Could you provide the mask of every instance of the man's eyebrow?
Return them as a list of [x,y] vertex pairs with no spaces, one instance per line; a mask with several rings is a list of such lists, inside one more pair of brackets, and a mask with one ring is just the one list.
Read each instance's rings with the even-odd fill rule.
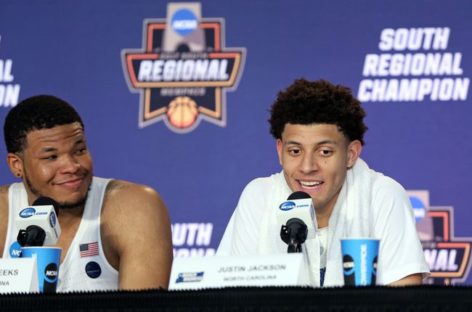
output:
[[74,145],[83,144],[81,143],[86,143],[86,142],[85,138],[81,138],[77,139],[74,143]]
[[[41,152],[54,152],[58,151],[58,149],[54,147],[50,147],[46,146],[41,149]],[[74,146],[80,145],[81,144],[85,144],[86,142],[87,141],[83,138],[79,138],[74,142]]]
[[339,142],[331,140],[323,140],[325,141],[321,141],[316,144],[318,145],[322,145],[327,144],[338,145],[339,143]]
[[57,151],[57,148],[51,147],[45,147],[40,150],[43,152],[53,152]]
[[291,140],[283,142],[284,145],[300,145],[302,144],[296,141]]
[[[327,144],[338,145],[340,144],[336,141],[330,140],[322,140],[324,141],[316,142],[315,145],[322,145]],[[299,142],[291,140],[289,140],[282,143],[285,145],[303,145]]]

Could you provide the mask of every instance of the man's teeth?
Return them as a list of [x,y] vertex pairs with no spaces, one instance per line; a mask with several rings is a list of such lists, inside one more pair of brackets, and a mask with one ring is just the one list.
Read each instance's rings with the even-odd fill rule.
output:
[[316,186],[322,184],[322,182],[308,181],[300,181],[300,182],[302,186],[311,187]]

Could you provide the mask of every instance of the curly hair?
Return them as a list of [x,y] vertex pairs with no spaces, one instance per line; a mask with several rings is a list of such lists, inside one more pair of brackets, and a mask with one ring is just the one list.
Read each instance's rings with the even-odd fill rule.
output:
[[26,99],[22,101],[16,106],[10,110],[6,117],[4,124],[4,138],[8,154],[22,152],[25,147],[27,134],[32,131],[52,128],[56,126],[70,124],[78,121],[84,129],[84,126],[81,118],[77,112],[70,104],[59,98],[49,95],[38,95]]
[[274,138],[281,139],[286,123],[303,125],[316,124],[335,124],[349,141],[358,140],[364,145],[363,135],[368,130],[363,120],[366,115],[358,100],[354,98],[350,89],[340,85],[334,85],[325,80],[311,81],[302,78],[294,81],[294,83],[284,90],[279,92],[276,100],[273,104],[270,111],[270,132]]

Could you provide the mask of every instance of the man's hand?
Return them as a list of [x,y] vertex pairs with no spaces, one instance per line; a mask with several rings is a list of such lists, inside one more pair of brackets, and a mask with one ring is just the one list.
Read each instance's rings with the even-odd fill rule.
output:
[[390,284],[388,285],[391,286],[403,286],[420,285],[422,284],[422,280],[423,278],[421,273],[419,273],[415,274],[409,275],[401,279]]

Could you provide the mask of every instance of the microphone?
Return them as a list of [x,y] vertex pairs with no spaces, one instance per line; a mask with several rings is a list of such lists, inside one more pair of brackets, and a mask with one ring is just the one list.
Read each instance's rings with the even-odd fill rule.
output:
[[304,192],[299,191],[291,194],[286,201],[280,205],[277,214],[277,218],[278,222],[281,226],[280,236],[283,241],[288,244],[287,253],[302,252],[302,245],[307,238],[314,238],[316,233],[317,223],[314,213],[313,201],[310,195]]
[[16,217],[16,225],[19,230],[17,238],[18,243],[23,247],[28,246],[32,246],[55,245],[61,233],[61,230],[57,218],[58,211],[57,210],[58,203],[52,199],[47,197],[40,197],[34,201],[33,205],[25,208],[20,211]]

